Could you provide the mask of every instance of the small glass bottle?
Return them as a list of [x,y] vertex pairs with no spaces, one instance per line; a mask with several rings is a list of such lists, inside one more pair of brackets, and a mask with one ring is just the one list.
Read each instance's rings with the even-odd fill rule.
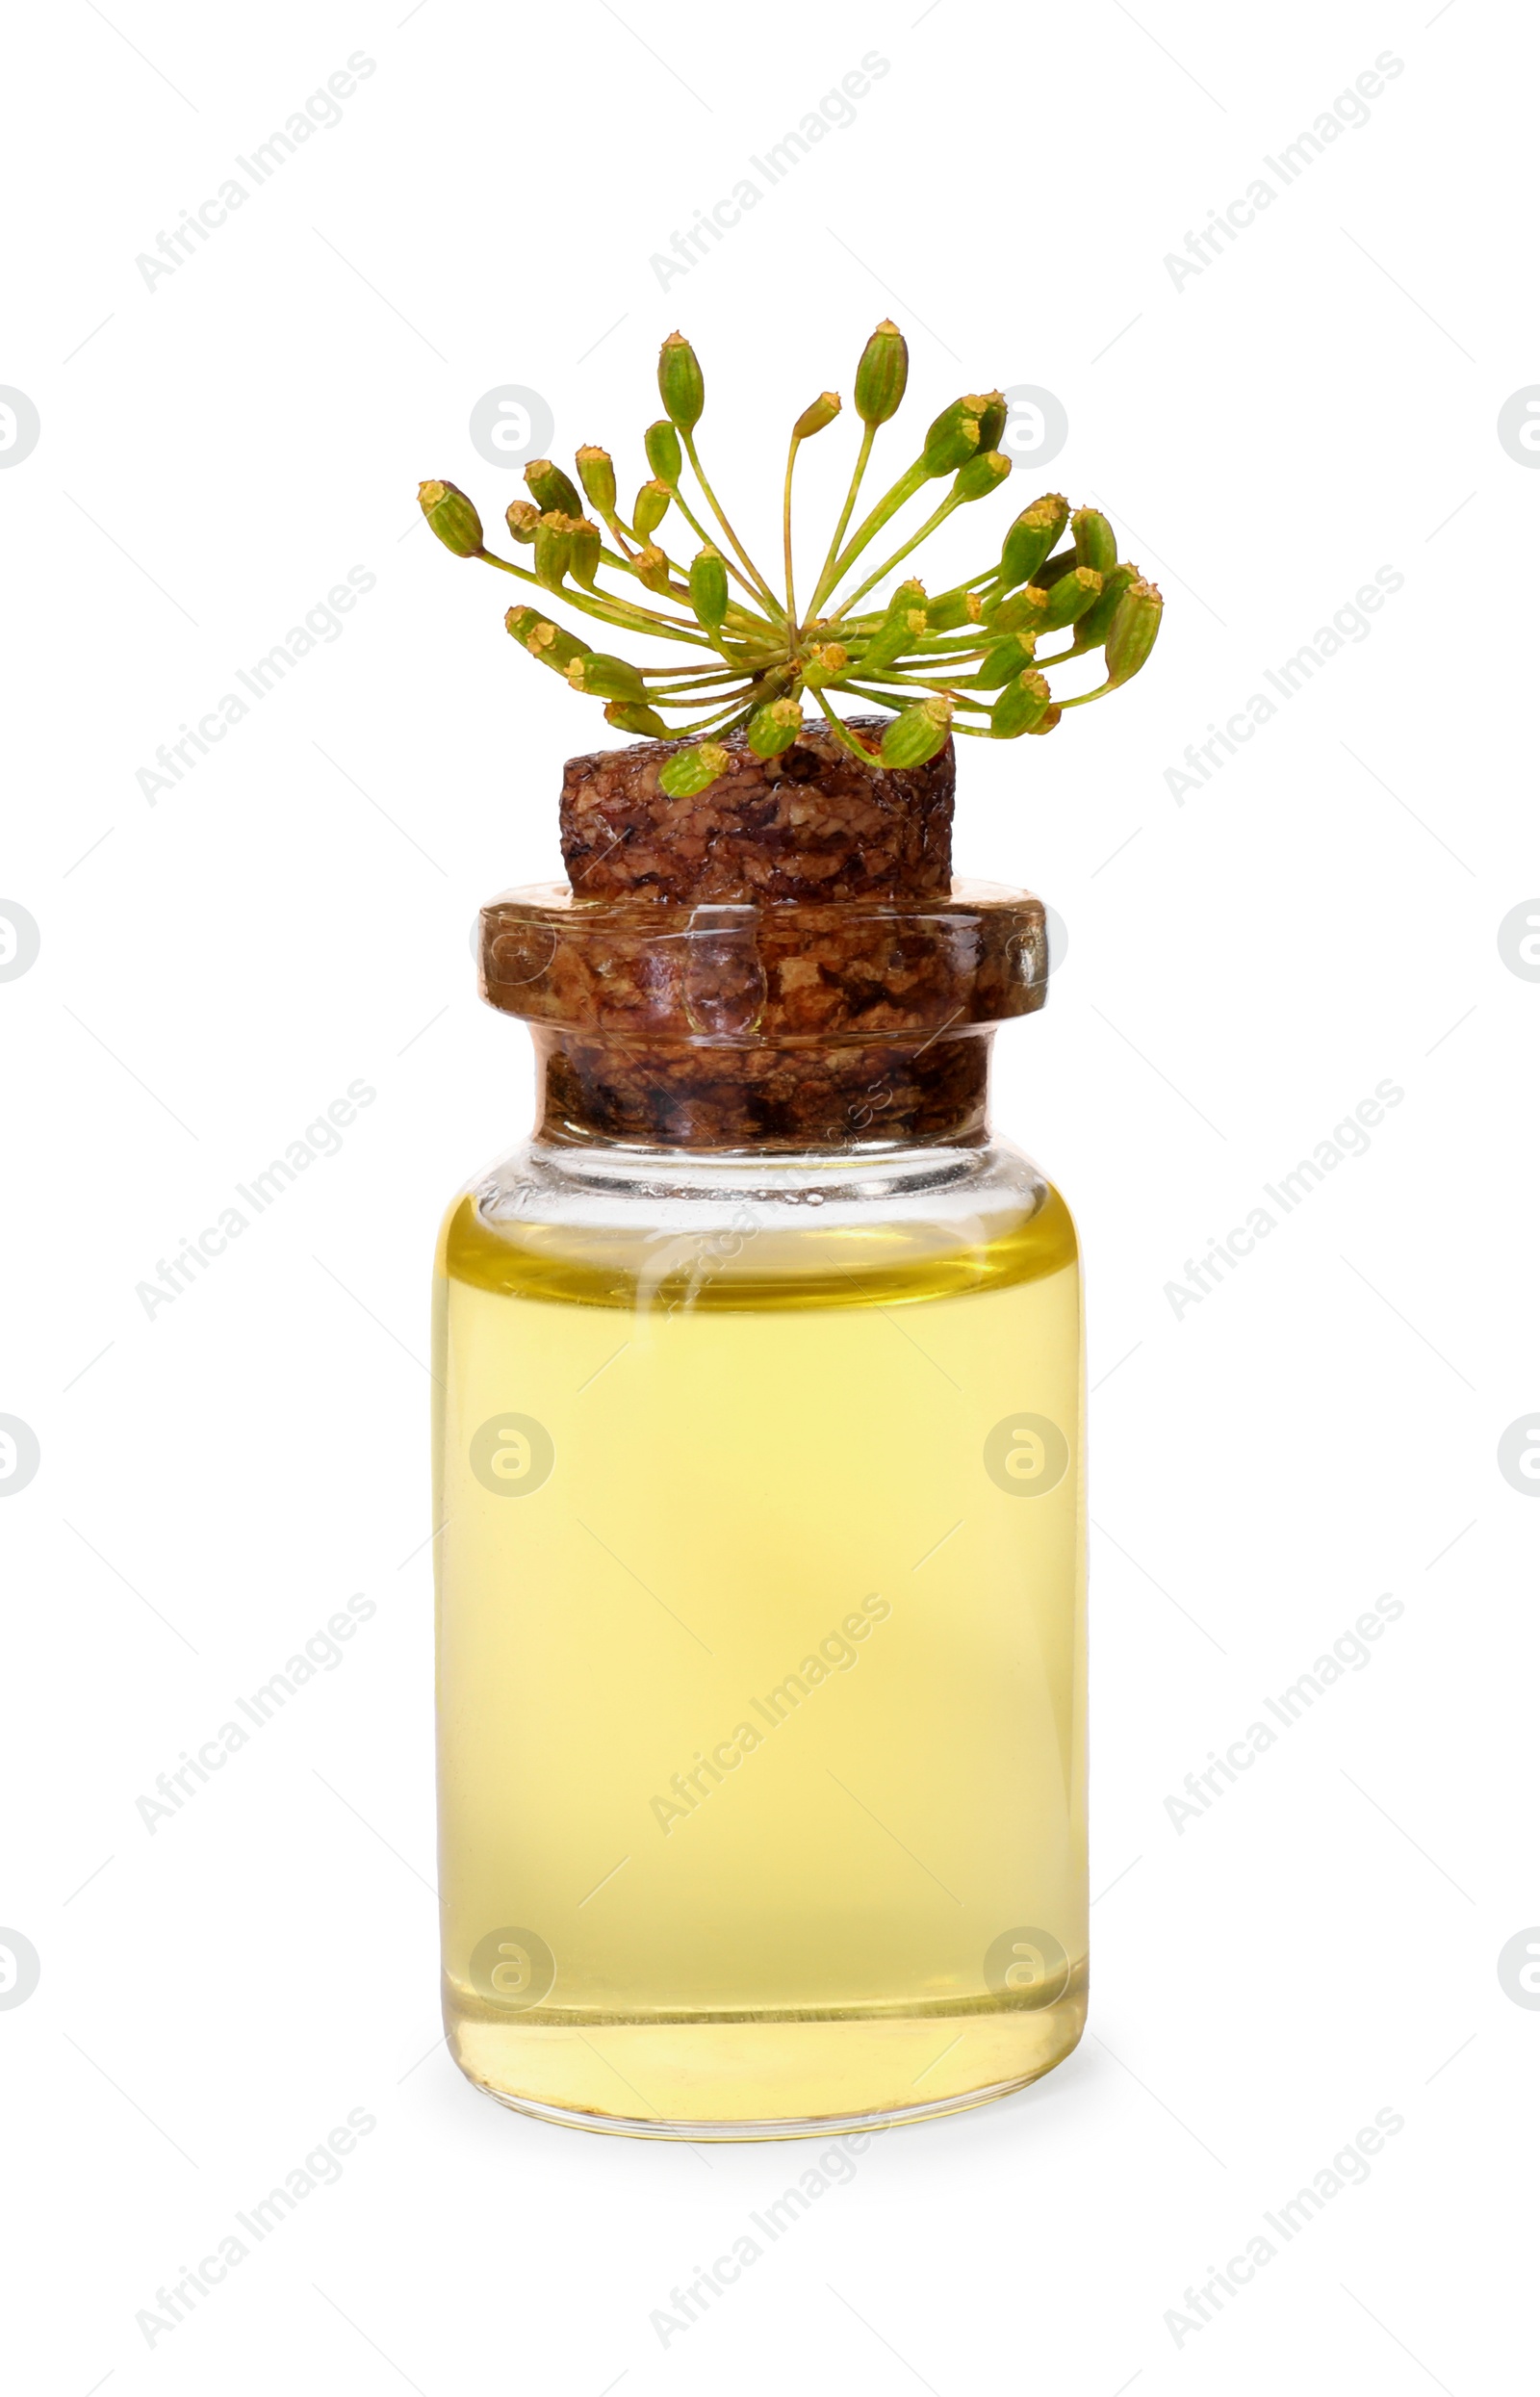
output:
[[[598,876],[599,890],[512,892],[482,912],[483,994],[533,1026],[542,1089],[535,1135],[458,1197],[445,1221],[436,1286],[436,1483],[443,1982],[450,2051],[475,2084],[519,2109],[580,2127],[700,2140],[823,2133],[945,2113],[1014,2090],[1059,2062],[1078,2041],[1087,2006],[1082,1322],[1076,1239],[1065,1202],[1033,1164],[986,1126],[992,1027],[1041,1005],[1047,988],[1043,908],[1032,897],[939,877],[934,845],[921,869],[825,876],[822,896],[720,897],[722,856],[682,890]],[[576,887],[589,882],[603,822],[566,844]]]

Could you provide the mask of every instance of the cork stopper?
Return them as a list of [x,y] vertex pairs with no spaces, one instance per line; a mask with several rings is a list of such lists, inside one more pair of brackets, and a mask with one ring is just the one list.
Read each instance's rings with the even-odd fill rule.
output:
[[[654,740],[567,760],[560,804],[561,850],[573,890],[579,899],[626,897],[680,902],[919,900],[945,895],[950,889],[955,761],[951,741],[925,766],[886,771],[854,758],[822,724],[808,726],[790,748],[770,760],[754,756],[741,730],[724,739],[729,767],[703,794],[676,800],[658,787],[658,773],[678,745]],[[853,731],[879,733],[887,718],[852,718]]]
[[951,744],[924,767],[885,771],[848,754],[824,728],[810,728],[778,760],[758,760],[739,735],[726,742],[728,769],[701,795],[676,800],[658,787],[658,770],[678,746],[654,741],[568,760],[560,802],[561,841],[572,884],[504,893],[481,911],[481,991],[488,1003],[530,1024],[540,1069],[543,1139],[743,1152],[980,1140],[985,1133],[988,1047],[994,1025],[1040,1008],[1047,992],[1044,909],[1031,893],[952,882],[949,850],[955,774]]

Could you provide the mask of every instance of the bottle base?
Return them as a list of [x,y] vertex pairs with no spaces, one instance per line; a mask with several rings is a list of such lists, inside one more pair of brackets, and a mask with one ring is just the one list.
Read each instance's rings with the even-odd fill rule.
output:
[[871,2132],[939,2119],[984,2105],[1016,2093],[1055,2068],[1047,2063],[1032,2074],[962,2095],[905,2108],[846,2115],[757,2122],[678,2122],[584,2112],[552,2106],[500,2091],[473,2078],[473,2085],[503,2106],[536,2120],[599,2134],[696,2143],[745,2143],[826,2138],[853,2132]]
[[1080,2041],[1088,2009],[1083,1972],[1055,2004],[1040,2009],[867,2019],[648,2023],[612,2022],[575,2025],[493,2023],[447,2011],[449,2053],[474,2086],[511,2110],[562,2126],[627,2137],[721,2143],[826,2138],[927,2122],[991,2102],[1026,2087],[1064,2061]]

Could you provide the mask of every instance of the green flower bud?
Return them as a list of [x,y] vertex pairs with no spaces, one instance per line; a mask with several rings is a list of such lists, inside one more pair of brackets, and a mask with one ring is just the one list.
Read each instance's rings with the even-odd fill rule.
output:
[[933,632],[952,631],[965,625],[981,623],[983,613],[982,602],[976,593],[968,591],[947,595],[931,604],[927,609],[927,630]]
[[987,450],[997,448],[1009,418],[1009,410],[1002,392],[996,390],[982,396],[978,415],[981,448]]
[[727,770],[730,761],[729,753],[720,743],[708,740],[683,751],[667,761],[658,772],[659,786],[671,797],[692,797],[704,791]]
[[672,500],[668,485],[660,479],[653,479],[643,485],[639,491],[633,511],[632,524],[637,536],[645,542],[663,521]]
[[720,627],[725,616],[728,603],[728,583],[726,564],[721,552],[708,543],[698,553],[689,569],[688,580],[691,605],[700,623],[714,631]]
[[980,430],[977,418],[972,412],[973,402],[964,398],[955,401],[936,418],[928,431],[922,454],[923,470],[928,477],[935,477],[953,472],[964,464],[980,446]]
[[648,427],[644,437],[644,450],[654,476],[670,489],[679,483],[682,463],[682,453],[678,434],[672,423],[660,419]]
[[1146,661],[1158,634],[1164,603],[1157,587],[1142,579],[1131,583],[1119,598],[1106,640],[1107,680],[1116,687],[1131,679]]
[[637,669],[628,661],[608,654],[588,652],[571,660],[565,669],[566,677],[573,689],[584,695],[640,705],[648,704],[649,694]]
[[1105,577],[1117,562],[1116,539],[1109,521],[1096,510],[1087,507],[1076,511],[1070,521],[1074,538],[1075,560],[1078,565],[1092,568]]
[[793,427],[793,438],[799,441],[808,438],[825,428],[840,413],[841,401],[837,394],[826,391],[800,415]]
[[1013,738],[1035,729],[1050,708],[1051,696],[1048,685],[1041,674],[1029,668],[1020,672],[1007,684],[991,712],[990,722],[991,737]]
[[967,503],[987,496],[1013,472],[1012,461],[1000,451],[981,449],[959,469],[951,496],[956,501]]
[[880,760],[885,768],[912,767],[926,763],[939,752],[948,738],[953,710],[951,701],[934,695],[906,709],[886,728],[881,744]]
[[1009,529],[1001,553],[1000,588],[1009,592],[1023,582],[1031,581],[1059,540],[1069,518],[1068,503],[1062,495],[1048,494],[1038,499],[1020,514]]
[[665,553],[656,545],[649,544],[638,553],[632,562],[636,574],[646,589],[659,596],[670,597],[674,595],[668,561]]
[[558,590],[571,566],[574,545],[575,518],[558,510],[542,513],[535,529],[534,548],[534,569],[537,580],[548,589]]
[[929,629],[926,608],[921,606],[910,608],[898,615],[889,614],[880,626],[860,657],[859,663],[861,672],[867,674],[879,671],[890,666],[923,639]]
[[543,513],[561,512],[575,518],[582,514],[582,503],[570,478],[549,459],[529,461],[525,470],[525,479],[533,499]]
[[548,620],[536,625],[526,643],[530,654],[564,675],[568,666],[584,654],[584,643]]
[[747,727],[746,736],[751,752],[763,760],[781,755],[794,743],[802,728],[802,711],[799,703],[790,697],[783,697],[759,708],[751,718]]
[[586,517],[578,517],[573,527],[570,571],[574,579],[586,588],[592,589],[601,560],[602,537],[599,527]]
[[585,645],[560,628],[539,617],[537,610],[525,606],[509,607],[504,620],[507,630],[535,658],[564,674],[571,661],[584,654]]
[[1029,631],[1009,634],[993,645],[972,679],[972,686],[981,689],[1001,688],[1033,665],[1036,635]]
[[849,652],[839,643],[810,645],[804,661],[803,678],[806,687],[811,690],[821,689],[837,681],[850,667]]
[[1075,622],[1075,648],[1079,653],[1100,646],[1107,636],[1118,603],[1126,589],[1140,579],[1138,567],[1126,562],[1116,564],[1104,576],[1101,593],[1090,610]]
[[860,657],[861,667],[872,670],[889,665],[924,636],[928,629],[926,590],[918,580],[910,578],[893,591],[886,604],[885,612]]
[[1102,577],[1096,570],[1085,567],[1074,567],[1054,583],[1048,591],[1046,608],[1042,621],[1043,629],[1056,630],[1066,627],[1088,612],[1102,589]]
[[657,374],[660,398],[670,421],[687,432],[692,430],[704,411],[704,377],[696,355],[690,344],[677,330],[661,345]]
[[882,425],[896,413],[906,390],[909,362],[907,345],[897,325],[886,318],[878,324],[864,348],[857,369],[854,391],[854,406],[866,426]]
[[615,512],[617,490],[612,458],[603,448],[585,444],[576,452],[576,461],[584,494],[601,517],[606,519]]
[[1040,630],[1047,620],[1048,593],[1037,584],[1029,583],[1026,587],[992,605],[985,613],[988,630],[995,633],[1015,632]]
[[517,500],[509,503],[505,511],[505,520],[510,536],[518,544],[527,546],[533,542],[541,512],[530,501]]
[[454,554],[461,557],[476,555],[483,547],[482,526],[473,502],[451,482],[434,479],[420,483],[418,495],[420,505],[432,532]]
[[927,606],[927,594],[924,584],[915,578],[910,578],[897,587],[886,602],[886,620],[907,619],[914,609],[924,610]]
[[668,738],[668,729],[662,717],[651,706],[622,701],[610,701],[603,709],[605,721],[618,730],[651,738]]
[[1062,707],[1053,703],[1039,719],[1026,727],[1027,733],[1032,735],[1044,735],[1052,732],[1060,723],[1063,711]]

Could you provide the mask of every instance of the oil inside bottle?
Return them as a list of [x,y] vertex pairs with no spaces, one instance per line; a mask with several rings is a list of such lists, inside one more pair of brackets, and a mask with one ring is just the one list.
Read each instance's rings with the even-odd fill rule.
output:
[[446,2012],[451,2049],[471,2078],[514,2105],[590,2127],[695,2138],[808,2132],[950,2110],[1029,2081],[1074,2047],[1085,2014],[1081,1309],[1075,1234],[1062,1198],[1031,1172],[1006,1202],[968,1211],[860,1209],[802,1179],[787,1205],[757,1194],[693,1233],[633,1227],[600,1204],[543,1223],[468,1194],[451,1209],[441,1240],[436,1307],[441,1859]]

